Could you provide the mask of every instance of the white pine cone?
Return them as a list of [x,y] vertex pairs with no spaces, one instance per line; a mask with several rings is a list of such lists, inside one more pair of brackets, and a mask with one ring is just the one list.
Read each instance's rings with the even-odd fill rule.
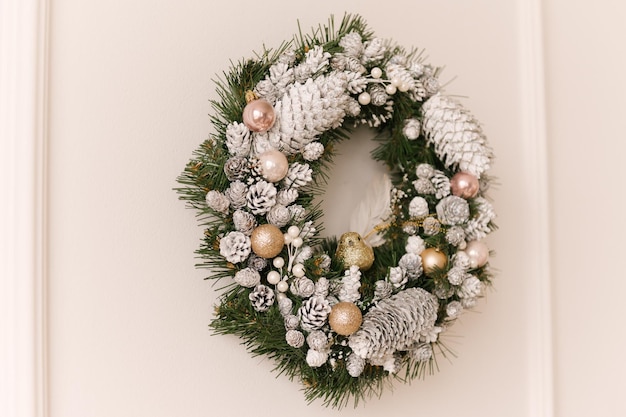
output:
[[300,319],[302,329],[309,331],[318,330],[325,324],[331,309],[329,302],[323,298],[318,296],[313,296],[305,301],[299,309],[298,312]]
[[361,296],[359,290],[361,283],[360,281],[361,277],[361,272],[357,266],[351,266],[350,269],[345,271],[344,277],[342,277],[340,290],[339,291],[338,297],[340,301],[353,302],[353,303],[359,300]]
[[296,278],[291,282],[290,290],[293,294],[302,298],[307,298],[313,295],[315,291],[315,285],[311,279],[304,277]]
[[306,185],[312,181],[312,170],[308,164],[303,164],[296,162],[290,165],[286,176],[284,182],[286,188],[298,188],[302,187]]
[[425,179],[430,179],[435,173],[435,169],[432,165],[425,163],[421,163],[423,164],[419,164],[416,168],[416,175],[418,178]]
[[454,319],[456,318],[462,313],[463,309],[462,303],[458,301],[452,301],[446,305],[446,314],[449,319]]
[[458,246],[465,241],[465,232],[461,226],[451,226],[446,232],[446,241],[452,245]]
[[461,224],[467,221],[470,213],[468,204],[466,200],[457,196],[448,196],[439,201],[436,207],[437,216],[442,224],[449,225],[456,225]]
[[413,77],[410,71],[403,65],[399,64],[389,63],[385,69],[387,76],[390,80],[397,80],[397,82],[406,86],[408,92],[415,92],[418,85],[418,82]]
[[250,288],[254,287],[260,283],[260,275],[258,271],[252,268],[248,267],[239,271],[235,273],[234,279],[238,284],[244,287]]
[[340,71],[351,72],[361,74],[365,74],[366,70],[365,66],[361,64],[360,59],[341,53],[336,53],[331,60],[331,67],[335,70]]
[[391,267],[389,270],[388,280],[395,288],[399,288],[406,284],[408,280],[404,269],[400,267]]
[[268,223],[276,226],[280,228],[286,225],[291,219],[291,214],[288,208],[279,204],[275,204],[269,211],[266,216]]
[[229,201],[231,207],[236,210],[245,207],[247,204],[247,200],[246,196],[248,191],[247,185],[242,182],[238,180],[237,181],[231,182],[229,188],[224,192]]
[[233,214],[233,223],[236,230],[248,236],[249,236],[257,225],[256,218],[251,214],[242,210],[236,210]]
[[241,232],[237,231],[229,232],[229,233],[220,240],[220,254],[229,262],[234,264],[242,262],[247,259],[251,251],[250,238]]
[[262,284],[258,284],[254,289],[249,295],[249,299],[254,309],[259,312],[263,312],[268,310],[273,304],[275,300],[275,295],[273,290]]
[[477,213],[475,217],[471,218],[464,227],[467,240],[481,240],[494,230],[490,227],[490,222],[496,218],[496,215],[492,205],[486,199],[479,197],[474,199],[474,203],[476,204],[476,209]]
[[442,171],[436,170],[434,174],[430,179],[435,189],[435,196],[437,199],[441,199],[449,195],[450,195],[450,180]]
[[276,199],[278,204],[285,206],[287,206],[294,202],[297,199],[299,194],[297,189],[293,189],[281,190],[277,193],[277,197]]
[[291,315],[293,304],[292,300],[286,297],[279,299],[278,305],[279,309],[279,310],[283,316],[287,317],[285,316]]
[[353,378],[359,377],[362,373],[365,367],[366,361],[362,358],[355,354],[351,354],[346,361],[346,369],[350,376],[355,377]]
[[324,146],[319,142],[311,142],[304,146],[302,153],[303,158],[308,161],[314,161],[318,159],[323,155],[324,151]]
[[300,64],[293,68],[296,82],[304,82],[312,77],[313,75],[322,71],[330,64],[330,60],[331,54],[324,51],[323,47],[317,44],[306,53],[304,61]]
[[436,218],[432,217],[429,217],[425,218],[422,225],[424,232],[424,234],[428,236],[432,236],[436,235],[440,232],[441,228],[441,224],[440,223]]
[[284,323],[285,327],[287,330],[296,329],[299,327],[300,320],[297,316],[289,314],[289,315],[284,316]]
[[461,285],[468,275],[469,275],[466,270],[460,267],[455,266],[450,268],[447,274],[447,280],[453,285],[457,286]]
[[439,92],[440,90],[440,85],[439,81],[436,77],[432,76],[428,76],[426,77],[420,79],[420,80],[422,84],[425,91],[425,96],[431,96]]
[[361,61],[365,64],[381,61],[384,57],[387,50],[387,46],[384,40],[380,38],[374,38],[365,42],[364,41],[363,55]]
[[343,54],[356,58],[360,58],[363,53],[364,47],[361,35],[354,31],[352,31],[344,36],[339,42],[339,46],[343,48]]
[[295,78],[294,69],[290,67],[289,63],[283,62],[279,62],[270,67],[269,72],[268,78],[274,86],[277,93],[280,94],[284,93],[287,86],[295,82]]
[[254,254],[253,254],[249,257],[248,262],[248,266],[258,271],[260,271],[264,269],[268,264],[267,259],[261,257]]
[[291,329],[287,331],[285,336],[287,344],[291,346],[291,347],[298,348],[302,347],[304,345],[305,339],[304,335],[300,331]]
[[421,257],[417,254],[413,253],[405,253],[398,262],[398,266],[404,270],[408,278],[413,279],[417,278],[423,273],[423,269]]
[[421,130],[421,124],[419,120],[415,118],[405,120],[403,131],[404,136],[409,140],[415,140],[419,137]]
[[469,270],[469,269],[471,265],[471,260],[466,252],[462,251],[458,251],[452,256],[451,261],[453,266],[456,267],[463,269],[465,271]]
[[430,180],[431,179],[418,178],[417,180],[413,181],[413,185],[415,189],[419,194],[426,195],[431,194],[435,194],[436,190],[433,184]]
[[276,203],[276,194],[277,192],[275,186],[271,183],[262,180],[250,186],[247,195],[247,203],[248,207],[252,213],[258,215],[267,213]]
[[363,75],[361,71],[344,71],[343,74],[345,77],[346,83],[346,87],[347,91],[351,94],[358,94],[362,92],[367,88],[368,82],[366,78]]
[[414,217],[424,217],[429,214],[429,210],[428,203],[423,197],[417,196],[412,199],[409,204],[409,216]]
[[368,91],[370,95],[371,104],[378,107],[385,105],[390,98],[386,91],[384,86],[377,84],[373,84],[375,85],[371,85]]
[[429,343],[421,343],[414,345],[416,346],[409,350],[409,356],[413,359],[419,362],[423,362],[428,361],[432,359],[433,355],[432,345]]
[[384,299],[390,297],[393,293],[393,286],[391,283],[384,280],[379,280],[375,282],[374,299],[379,300]]
[[272,104],[274,104],[279,95],[279,91],[277,87],[273,84],[271,80],[266,78],[257,83],[254,89],[254,91],[258,97],[265,99]]
[[295,258],[294,260],[294,264],[300,263],[304,263],[306,260],[310,259],[313,254],[313,250],[310,246],[306,245],[301,247],[299,252]]
[[324,351],[328,349],[329,342],[328,337],[325,332],[318,330],[310,332],[306,339],[307,344],[311,349],[319,351]]
[[306,358],[307,364],[311,367],[315,368],[324,365],[328,359],[328,353],[324,351],[318,351],[313,349],[309,349]]
[[234,156],[246,156],[250,153],[251,145],[250,131],[244,123],[232,122],[226,126],[226,145],[230,154]]
[[405,249],[406,253],[412,253],[418,255],[425,250],[426,246],[424,241],[421,237],[417,236],[409,236],[407,240],[407,244],[405,245]]
[[433,144],[436,153],[447,168],[455,167],[460,171],[468,172],[479,178],[483,172],[489,169],[492,155],[492,150],[488,147],[486,139],[478,122],[461,104],[448,97],[437,94],[427,100],[422,107],[423,119],[423,129],[428,143]]
[[420,288],[410,288],[396,294],[389,298],[380,301],[365,314],[361,328],[349,337],[349,345],[355,354],[365,359],[382,358],[392,355],[397,351],[404,351],[415,342],[424,332],[433,328],[437,317],[438,301],[433,295]]
[[432,343],[436,342],[439,336],[439,335],[443,330],[443,328],[438,326],[435,326],[425,329],[420,332],[419,339],[421,342]]
[[460,287],[457,290],[457,295],[461,298],[473,298],[478,296],[481,294],[483,286],[482,282],[476,277],[468,273]]
[[[288,207],[291,213],[293,223],[298,223],[303,220],[306,216],[306,210],[303,206],[296,204]],[[300,237],[304,237],[302,235],[302,233]]]
[[207,206],[219,213],[226,214],[228,213],[230,202],[226,196],[220,192],[215,190],[210,190],[206,196],[206,200]]
[[315,284],[315,290],[314,294],[317,296],[320,296],[324,298],[329,294],[329,283],[328,279],[324,277],[320,277]]
[[229,181],[241,180],[245,178],[249,172],[249,168],[248,161],[246,158],[238,156],[233,156],[226,161],[224,165],[224,171],[226,176]]

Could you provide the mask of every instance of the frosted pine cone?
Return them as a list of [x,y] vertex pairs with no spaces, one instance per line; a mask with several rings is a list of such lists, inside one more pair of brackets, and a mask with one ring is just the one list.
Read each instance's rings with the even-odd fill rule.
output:
[[378,107],[382,106],[386,104],[390,97],[386,92],[385,88],[381,85],[375,84],[370,87],[368,92],[369,92],[371,99],[371,104]]
[[297,199],[299,194],[297,189],[293,189],[283,190],[282,190],[277,193],[277,204],[287,206],[292,203]]
[[267,259],[261,257],[254,254],[253,254],[249,257],[248,262],[248,266],[258,271],[260,271],[264,269],[268,264]]
[[295,257],[294,264],[300,263],[304,263],[304,262],[312,257],[313,253],[313,249],[309,246],[308,245],[306,246],[302,246],[297,256]]
[[289,330],[296,329],[299,327],[300,321],[298,317],[292,314],[284,316],[284,324],[286,329]]
[[359,289],[361,285],[360,281],[361,277],[361,272],[357,266],[351,266],[350,269],[345,271],[345,274],[341,281],[341,287],[339,291],[338,297],[340,301],[357,302],[360,298]]
[[249,299],[252,304],[254,309],[259,312],[263,312],[268,310],[273,304],[275,300],[275,295],[272,289],[262,284],[255,286],[253,291],[249,295]]
[[242,262],[248,258],[251,250],[250,241],[249,237],[238,231],[229,232],[229,233],[220,240],[220,254],[229,262],[234,264]]
[[304,61],[300,64],[294,67],[294,74],[297,82],[304,82],[315,74],[325,69],[330,63],[331,54],[324,51],[323,46],[317,45],[310,49],[306,54]]
[[491,204],[486,199],[479,197],[474,199],[474,203],[476,204],[477,214],[476,216],[470,219],[464,227],[465,232],[468,240],[481,240],[494,230],[489,224],[495,219],[496,215]]
[[424,233],[425,235],[429,236],[433,236],[439,233],[441,226],[440,222],[435,218],[433,217],[428,217],[424,219],[422,227],[423,227]]
[[246,156],[250,153],[251,145],[250,131],[243,123],[231,122],[226,128],[226,145],[230,154],[234,156]]
[[233,223],[236,230],[241,232],[248,236],[251,234],[257,223],[255,217],[251,214],[242,210],[238,210],[233,213]]
[[325,298],[329,293],[329,282],[327,278],[323,277],[320,277],[315,284],[315,295],[318,296]]
[[407,244],[405,246],[406,253],[413,253],[418,255],[425,250],[426,246],[424,241],[421,237],[417,236],[409,236],[407,240]]
[[249,172],[248,160],[245,157],[235,156],[230,158],[225,162],[224,167],[224,171],[226,176],[229,181],[241,180],[245,178]]
[[364,369],[366,363],[365,359],[362,358],[355,354],[351,354],[348,358],[346,362],[346,369],[350,376],[355,378],[360,376]]
[[433,166],[429,164],[425,163],[424,163],[417,165],[416,171],[416,175],[418,178],[425,179],[429,179],[435,174],[435,170]]
[[345,35],[339,42],[339,46],[343,48],[343,54],[356,58],[360,58],[364,50],[364,46],[362,40],[361,35],[354,31]]
[[461,104],[448,97],[437,94],[428,99],[422,107],[423,119],[423,129],[428,143],[433,144],[435,151],[447,168],[455,167],[460,171],[469,172],[479,178],[484,171],[489,170],[492,151],[487,144],[486,139],[478,122]]
[[364,46],[361,61],[366,64],[373,62],[377,62],[382,60],[387,50],[387,47],[384,40],[380,38],[374,38],[370,40],[365,42],[364,41]]
[[467,273],[465,269],[455,266],[451,268],[450,269],[447,274],[447,278],[451,285],[460,286],[469,274]]
[[422,197],[417,196],[413,198],[409,204],[409,216],[414,217],[424,217],[428,215],[429,211],[428,202]]
[[418,178],[417,180],[413,181],[413,185],[418,194],[427,195],[431,194],[435,194],[436,190],[433,184],[430,180],[431,179]]
[[436,170],[434,174],[430,179],[435,189],[435,195],[437,199],[440,199],[449,195],[450,195],[450,180],[442,171]]
[[296,162],[290,165],[286,176],[284,180],[285,187],[289,189],[292,188],[298,188],[306,185],[312,181],[312,170],[308,164],[303,164]]
[[287,344],[295,348],[299,348],[303,346],[305,341],[304,335],[300,331],[296,330],[288,330],[285,337],[286,339]]
[[391,296],[393,292],[393,284],[383,280],[379,280],[375,282],[374,300],[379,300],[387,298]]
[[416,140],[420,134],[421,124],[418,119],[414,118],[405,120],[403,131],[404,136],[409,140]]
[[291,219],[291,214],[288,208],[280,204],[276,204],[276,205],[272,207],[266,216],[268,223],[272,224],[280,228],[288,224]]
[[267,213],[276,203],[276,189],[274,185],[265,181],[260,181],[250,186],[247,195],[247,203],[248,207],[252,213],[258,215]]
[[463,311],[463,307],[461,303],[458,301],[451,301],[446,307],[446,314],[449,319],[453,319],[458,317],[461,313]]
[[448,196],[439,201],[436,207],[436,211],[440,222],[446,225],[456,225],[461,224],[467,221],[469,217],[469,206],[466,200],[460,197],[454,196]]
[[324,351],[318,351],[313,349],[309,349],[307,353],[306,360],[308,365],[313,368],[322,366],[328,359],[328,353]]
[[320,158],[324,151],[324,146],[319,142],[311,142],[304,146],[302,154],[304,159],[308,161],[314,161]]
[[417,361],[422,362],[429,361],[433,356],[432,344],[428,343],[420,343],[415,345],[416,346],[409,350],[409,356],[413,359]]
[[465,232],[461,226],[454,226],[449,228],[446,232],[446,241],[452,245],[458,246],[465,241]]
[[260,275],[258,271],[252,268],[248,267],[239,271],[235,274],[234,279],[238,284],[244,287],[250,288],[254,287],[260,283]]
[[228,198],[223,194],[218,191],[214,190],[210,190],[206,196],[206,200],[207,206],[219,213],[226,214],[228,213],[230,202]]
[[460,298],[473,298],[478,296],[481,294],[483,285],[481,281],[476,277],[468,273],[460,288],[456,291]]
[[[295,204],[288,207],[292,217],[292,222],[297,223],[305,219],[306,217],[306,209],[302,206],[298,204]],[[302,233],[300,237],[304,237],[302,235]]]
[[301,326],[304,330],[309,331],[318,330],[324,325],[331,310],[331,307],[327,300],[318,296],[313,296],[304,302],[298,311],[301,322]]
[[422,262],[421,258],[418,254],[412,253],[406,253],[399,259],[398,266],[402,268],[406,273],[407,277],[410,279],[414,279],[418,277],[422,274],[423,270]]
[[280,299],[278,303],[279,310],[283,316],[291,315],[293,304],[292,300],[286,297],[281,299]]
[[395,288],[399,288],[406,284],[408,280],[404,269],[400,267],[392,267],[389,271],[389,277],[388,275],[389,280]]
[[315,284],[309,278],[303,277],[293,279],[290,290],[293,294],[302,298],[307,298],[314,294],[315,290]]
[[247,203],[247,199],[246,196],[248,191],[248,187],[241,181],[238,180],[231,183],[229,187],[225,192],[226,196],[230,202],[230,206],[235,209],[239,209],[245,207]]
[[306,339],[307,344],[311,349],[319,351],[324,351],[328,349],[328,336],[322,331],[317,330],[311,332]]
[[433,295],[420,288],[409,288],[389,298],[380,301],[365,314],[361,328],[355,333],[349,337],[349,345],[355,354],[365,359],[380,359],[406,349],[414,344],[425,330],[433,329],[437,316],[438,301]]

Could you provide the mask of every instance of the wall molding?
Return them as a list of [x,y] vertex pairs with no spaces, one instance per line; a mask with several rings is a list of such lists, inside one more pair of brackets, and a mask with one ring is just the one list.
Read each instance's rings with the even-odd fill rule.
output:
[[49,0],[5,0],[0,3],[0,115],[0,188],[3,203],[0,207],[0,266],[1,270],[0,295],[0,370],[0,415],[11,417],[44,417],[47,413],[47,379],[45,247],[46,209],[46,166],[48,55],[48,20]]
[[529,285],[528,334],[529,370],[528,375],[529,403],[528,416],[533,417],[552,417],[554,413],[554,392],[550,260],[549,207],[548,191],[549,183],[547,164],[548,159],[547,147],[546,103],[544,73],[545,71],[543,41],[542,0],[518,0],[519,25],[520,75],[520,83],[522,134],[524,140],[523,165],[536,168],[524,172],[525,188],[528,193],[526,200],[529,205],[527,212],[527,223],[532,230],[532,241],[528,242],[533,248],[533,258],[531,262],[531,275],[527,281]]

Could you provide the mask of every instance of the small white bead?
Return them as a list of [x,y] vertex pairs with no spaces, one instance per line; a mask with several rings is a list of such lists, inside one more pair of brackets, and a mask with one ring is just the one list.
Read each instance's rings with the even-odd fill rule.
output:
[[280,301],[286,298],[287,297],[284,293],[280,292],[279,291],[276,295],[277,300]]
[[391,84],[397,87],[399,87],[402,83],[402,81],[398,78],[392,78],[391,80]]
[[278,283],[276,287],[278,291],[283,293],[287,291],[289,287],[288,283],[286,281],[282,281]]
[[302,246],[303,244],[303,239],[300,237],[294,237],[291,243],[295,248],[298,248]]
[[386,86],[385,90],[387,94],[392,95],[396,93],[397,92],[397,88],[395,85],[391,84],[390,84]]
[[402,83],[397,87],[400,92],[407,92],[409,89],[409,85],[406,83]]
[[290,226],[287,231],[287,232],[290,236],[294,238],[299,236],[300,232],[300,230],[297,226],[293,225],[295,226]]
[[378,67],[374,67],[371,71],[371,75],[374,79],[378,79],[381,78],[382,74],[382,70]]
[[267,280],[270,284],[274,285],[280,282],[281,278],[281,274],[276,271],[270,271],[267,275]]
[[281,257],[275,257],[272,262],[274,267],[278,268],[282,268],[284,266],[285,262],[285,260]]
[[292,241],[293,237],[288,234],[284,234],[284,240],[285,244],[289,245]]
[[371,101],[371,97],[369,93],[365,92],[362,92],[358,97],[358,102],[362,105],[368,105]]
[[295,277],[299,278],[304,276],[305,274],[304,264],[295,264],[292,268],[292,272]]

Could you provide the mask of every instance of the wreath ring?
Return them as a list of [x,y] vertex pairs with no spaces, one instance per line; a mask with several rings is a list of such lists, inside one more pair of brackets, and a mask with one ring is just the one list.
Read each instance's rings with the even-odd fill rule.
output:
[[[236,334],[253,355],[265,355],[275,361],[277,371],[302,382],[306,400],[322,399],[325,405],[338,408],[380,393],[391,378],[409,381],[435,369],[435,355],[449,352],[441,337],[465,309],[472,308],[490,283],[489,250],[482,239],[495,229],[493,207],[485,195],[491,180],[487,174],[493,155],[478,121],[459,103],[443,93],[438,80],[439,69],[428,64],[416,50],[408,51],[392,42],[374,36],[360,16],[345,15],[337,28],[333,19],[307,36],[300,34],[280,47],[234,65],[216,84],[220,100],[212,101],[214,134],[204,141],[178,178],[180,198],[197,210],[204,234],[198,254],[202,261],[198,266],[211,270],[210,278],[226,281],[211,326],[217,334]],[[348,138],[351,127],[366,124],[377,131],[379,144],[371,156],[387,165],[389,173],[369,187],[352,218],[350,228],[339,238],[320,238],[322,212],[313,197],[322,194],[336,142]]]

